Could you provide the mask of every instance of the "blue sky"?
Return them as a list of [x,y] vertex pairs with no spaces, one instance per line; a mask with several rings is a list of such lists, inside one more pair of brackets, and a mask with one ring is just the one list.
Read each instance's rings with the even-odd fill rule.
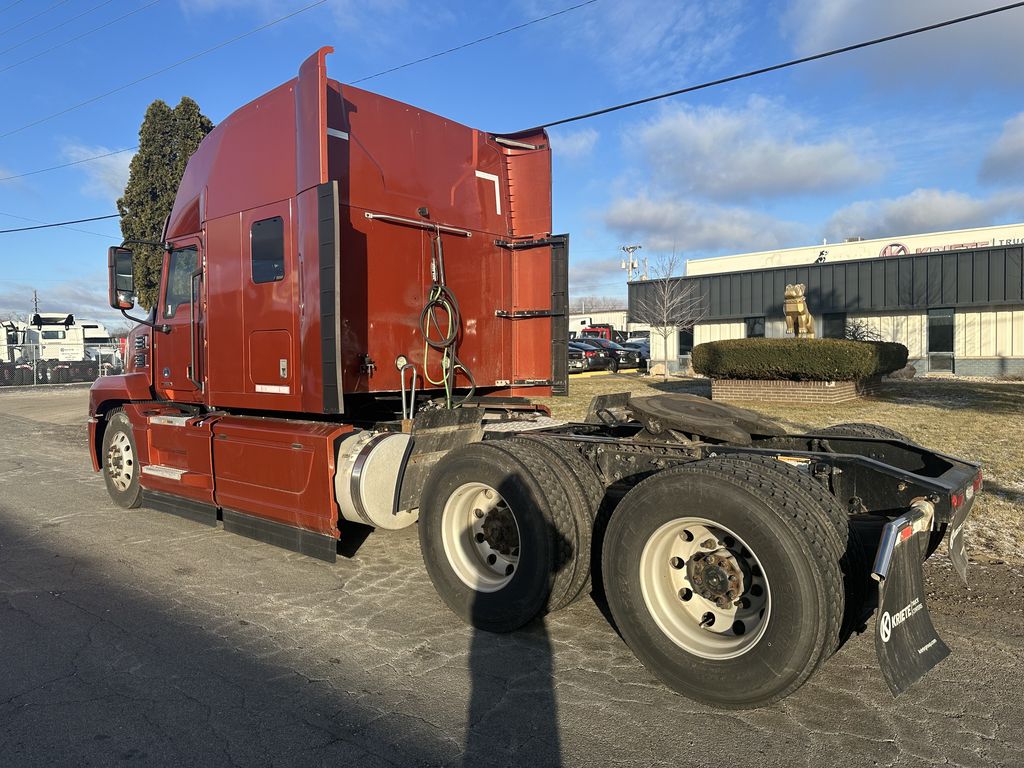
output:
[[[1024,9],[934,33],[554,129],[554,230],[571,232],[571,288],[575,295],[625,296],[618,246],[641,242],[648,256],[676,250],[686,258],[800,245],[852,236],[880,236],[1024,221],[1024,120],[1019,42],[1024,35]],[[582,0],[509,0],[503,3],[394,0],[330,0],[266,30],[81,107],[51,116],[301,8],[311,0],[0,0],[0,177],[15,175],[134,145],[144,108],[156,97],[173,104],[191,95],[214,121],[294,75],[300,62],[322,44],[336,47],[328,63],[331,77],[347,82],[571,6]],[[486,130],[505,132],[810,53],[995,6],[1000,0],[808,0],[688,2],[684,0],[602,0],[450,55],[360,83],[364,87]],[[42,308],[109,318],[105,305],[105,251],[120,235],[114,220],[0,236],[0,315],[29,308],[32,288],[39,290]],[[131,158],[128,153],[0,183],[0,229],[112,213]]]

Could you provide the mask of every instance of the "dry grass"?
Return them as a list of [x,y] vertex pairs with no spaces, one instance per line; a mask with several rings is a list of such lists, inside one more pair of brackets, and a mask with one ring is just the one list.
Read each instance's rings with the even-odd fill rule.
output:
[[[798,431],[844,422],[872,422],[896,429],[925,446],[983,464],[985,488],[972,513],[968,528],[970,555],[983,560],[1003,559],[1024,563],[1024,536],[1019,529],[1024,522],[1024,383],[1008,381],[961,381],[954,379],[921,379],[889,382],[878,395],[833,406],[812,406],[746,402],[736,404],[757,410],[782,421],[787,428]],[[571,377],[569,397],[544,400],[558,419],[581,420],[593,395],[629,391],[639,394],[672,391],[708,394],[707,381],[676,378],[667,383],[659,377],[641,377],[634,373],[620,374],[591,373]]]

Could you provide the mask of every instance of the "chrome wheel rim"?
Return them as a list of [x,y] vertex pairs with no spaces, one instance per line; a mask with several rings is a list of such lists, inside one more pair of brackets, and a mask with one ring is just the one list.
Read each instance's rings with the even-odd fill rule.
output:
[[518,523],[513,512],[500,494],[492,487],[484,483],[472,482],[463,485],[456,489],[447,500],[442,515],[442,542],[448,561],[458,578],[471,589],[480,592],[494,592],[506,586],[513,578],[520,559],[520,539]]
[[107,473],[116,489],[120,491],[126,491],[131,483],[135,473],[135,467],[134,454],[127,433],[118,431],[114,436],[107,451]]
[[702,658],[717,660],[732,659],[749,652],[764,636],[771,615],[771,591],[767,575],[753,550],[733,531],[706,518],[684,517],[666,523],[652,533],[640,556],[640,580],[642,595],[648,611],[663,633],[680,648]]

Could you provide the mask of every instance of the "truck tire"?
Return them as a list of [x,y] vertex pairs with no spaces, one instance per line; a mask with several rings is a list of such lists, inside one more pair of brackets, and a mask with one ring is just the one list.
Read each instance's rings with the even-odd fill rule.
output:
[[587,569],[590,552],[579,549],[578,540],[582,534],[571,509],[569,495],[535,451],[509,446],[502,448],[495,443],[476,443],[453,450],[438,462],[427,480],[421,496],[419,530],[421,549],[428,575],[442,600],[467,623],[485,631],[510,632],[563,604],[581,568]]
[[561,441],[532,436],[518,436],[496,442],[499,447],[521,447],[534,453],[554,475],[553,479],[568,491],[569,506],[578,534],[575,544],[575,551],[582,554],[575,559],[576,573],[564,596],[551,606],[551,611],[560,610],[590,591],[593,523],[603,496],[603,488],[594,471],[573,447]]
[[916,445],[910,438],[899,432],[890,428],[870,423],[843,423],[841,424],[833,425],[818,431],[819,434],[828,435],[877,438],[884,439],[893,439]]
[[641,662],[669,687],[686,696],[721,708],[740,709],[762,706],[778,700],[800,687],[836,646],[844,605],[839,541],[833,526],[820,510],[805,508],[793,483],[751,463],[713,459],[665,470],[642,481],[624,496],[612,516],[605,539],[603,555],[604,582],[609,607],[622,636]]
[[806,508],[815,507],[828,519],[835,531],[844,550],[840,562],[843,577],[845,600],[844,614],[836,650],[856,631],[860,631],[866,618],[864,608],[871,586],[870,567],[862,539],[844,507],[824,485],[805,472],[772,457],[755,454],[734,454],[728,459],[749,462],[793,484],[792,492]]
[[142,490],[140,485],[141,465],[139,464],[135,440],[129,419],[121,410],[117,409],[109,414],[102,442],[102,457],[104,479],[108,492],[115,504],[126,509],[137,508],[142,504]]

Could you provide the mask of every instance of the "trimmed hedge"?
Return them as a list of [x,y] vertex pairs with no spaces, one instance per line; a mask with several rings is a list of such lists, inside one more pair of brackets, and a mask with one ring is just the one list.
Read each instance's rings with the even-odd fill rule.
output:
[[692,350],[691,363],[695,371],[711,378],[816,381],[852,381],[876,375],[884,375],[903,368],[907,365],[908,351],[904,345],[891,342],[871,342],[840,339],[748,338],[718,341],[698,345]]

